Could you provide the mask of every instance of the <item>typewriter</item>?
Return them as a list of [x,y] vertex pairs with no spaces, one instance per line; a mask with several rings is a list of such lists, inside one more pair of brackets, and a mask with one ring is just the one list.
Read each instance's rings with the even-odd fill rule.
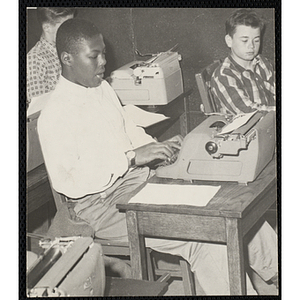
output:
[[169,51],[159,53],[147,61],[133,61],[112,72],[110,77],[111,79],[111,85],[119,97],[123,104],[146,105],[166,105],[183,93],[183,83],[182,74],[179,62],[181,59],[181,55],[176,52],[173,52],[169,50]]
[[40,246],[45,249],[44,253],[37,258],[27,270],[27,297],[48,297],[81,296],[103,296],[105,285],[105,275],[104,262],[102,253],[102,249],[99,245],[94,243],[92,237],[63,237],[57,238],[53,241],[45,239],[40,241]]
[[156,177],[190,180],[227,181],[235,181],[245,184],[255,180],[272,158],[275,150],[275,112],[273,111],[268,113],[256,111],[247,117],[247,121],[242,125],[237,128],[231,129],[233,122],[238,122],[237,117],[221,115],[211,115],[187,135],[184,139],[181,149],[173,158],[161,165],[156,170]]

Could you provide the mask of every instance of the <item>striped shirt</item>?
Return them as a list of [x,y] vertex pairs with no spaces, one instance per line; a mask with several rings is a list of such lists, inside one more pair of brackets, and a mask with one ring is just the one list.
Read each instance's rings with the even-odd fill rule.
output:
[[275,106],[275,83],[273,67],[269,61],[261,56],[259,55],[253,60],[253,70],[245,69],[234,61],[234,60],[231,56],[227,57],[224,61],[214,72],[210,81],[212,96],[213,94],[214,101],[219,112],[229,114],[247,113],[256,110],[264,110],[271,106]]
[[27,102],[29,103],[33,97],[36,97],[49,92],[54,89],[58,81],[61,71],[61,67],[59,59],[57,53],[55,45],[46,40],[45,38],[41,37],[34,47],[28,52],[27,57]]

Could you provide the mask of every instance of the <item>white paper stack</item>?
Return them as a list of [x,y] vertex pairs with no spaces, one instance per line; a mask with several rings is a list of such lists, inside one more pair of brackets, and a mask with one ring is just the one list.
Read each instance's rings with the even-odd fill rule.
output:
[[154,204],[163,205],[167,204],[172,205],[185,205],[202,206],[206,206],[209,201],[213,198],[220,188],[220,186],[189,185],[180,185],[160,184],[156,184],[148,183],[144,188],[129,201],[129,203],[137,203]]

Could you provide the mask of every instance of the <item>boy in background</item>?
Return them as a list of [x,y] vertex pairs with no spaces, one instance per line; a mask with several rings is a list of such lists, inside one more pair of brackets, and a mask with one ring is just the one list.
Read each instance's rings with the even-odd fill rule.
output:
[[225,39],[227,46],[231,49],[231,53],[224,61],[214,72],[211,79],[211,89],[217,108],[221,113],[230,114],[248,113],[257,110],[262,110],[269,111],[275,109],[275,80],[273,67],[270,62],[259,53],[263,30],[264,32],[264,24],[260,17],[252,9],[238,9],[230,16],[225,25],[226,29],[226,34]]
[[61,67],[59,59],[57,55],[55,40],[56,38],[56,33],[60,25],[65,21],[74,17],[76,12],[74,8],[44,7],[37,7],[37,17],[42,29],[42,33],[40,39],[32,49],[27,53],[27,104],[30,103],[32,98],[49,92],[55,88],[57,82],[61,72]]

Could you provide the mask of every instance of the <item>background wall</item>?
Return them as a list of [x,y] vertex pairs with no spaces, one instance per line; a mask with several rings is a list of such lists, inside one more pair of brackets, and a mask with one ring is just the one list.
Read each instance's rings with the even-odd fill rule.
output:
[[[189,102],[189,113],[200,114],[199,109],[201,102],[194,75],[214,60],[224,58],[229,52],[224,40],[225,33],[224,22],[234,9],[230,8],[78,8],[78,17],[90,20],[98,26],[103,34],[107,50],[106,77],[115,69],[131,61],[141,58],[135,54],[134,50],[138,49],[141,53],[154,53],[165,51],[178,44],[176,51],[182,55],[181,65],[185,90],[193,89]],[[255,9],[265,20],[267,25],[263,42],[262,53],[273,62],[275,61],[274,53],[275,49],[274,9]],[[30,9],[28,13],[28,24],[27,28],[28,36],[27,50],[31,49],[40,37],[41,29],[36,19],[35,10]],[[191,122],[194,122],[192,117]]]

